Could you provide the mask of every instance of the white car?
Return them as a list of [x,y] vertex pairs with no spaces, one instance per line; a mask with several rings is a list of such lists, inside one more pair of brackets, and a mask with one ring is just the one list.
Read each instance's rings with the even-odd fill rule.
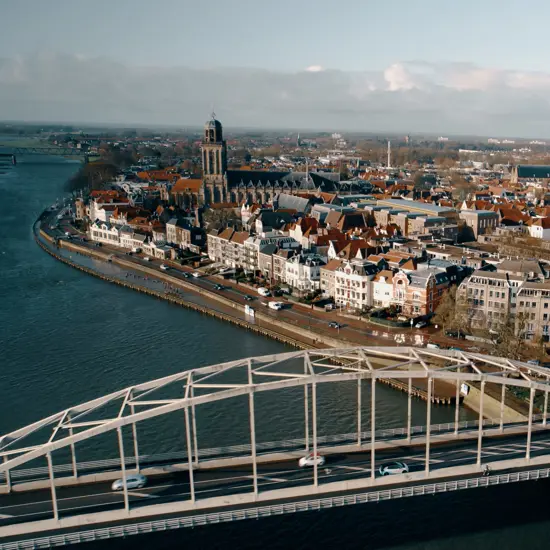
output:
[[271,296],[271,293],[269,289],[264,287],[261,287],[257,289],[258,294],[265,297]]
[[166,271],[170,268],[164,264],[161,264],[160,267],[161,270]]
[[306,456],[299,459],[299,466],[302,468],[310,466],[313,467],[316,463],[318,467],[319,466],[323,466],[325,463],[325,457],[318,454],[315,456],[312,452]]
[[193,272],[192,275],[194,278],[199,278],[201,277],[201,273],[199,272]]
[[143,259],[143,260],[148,262],[149,260],[150,262],[150,258],[147,256],[146,255]]
[[406,463],[400,462],[392,462],[390,463],[386,463],[380,466],[379,473],[381,476],[392,475],[404,474],[409,472],[409,469]]
[[[141,474],[134,474],[126,476],[126,482],[128,490],[134,489],[141,488],[145,486],[147,482],[147,477]],[[114,491],[120,491],[124,489],[124,479],[118,479],[113,482],[111,488]]]

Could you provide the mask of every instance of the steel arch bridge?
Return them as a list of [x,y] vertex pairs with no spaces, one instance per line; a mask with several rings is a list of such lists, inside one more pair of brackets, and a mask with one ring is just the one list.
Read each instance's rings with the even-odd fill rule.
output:
[[18,146],[11,146],[8,144],[0,144],[0,153],[19,155],[35,155],[80,156],[86,156],[91,154],[89,152],[74,148],[54,146],[37,147],[31,146],[24,147]]
[[[127,425],[132,429],[136,470],[140,470],[136,423],[178,411],[184,411],[187,462],[189,474],[191,502],[196,501],[192,473],[198,466],[196,408],[208,403],[220,402],[239,396],[248,396],[249,411],[250,455],[254,494],[258,495],[258,473],[254,398],[257,393],[298,387],[304,387],[304,413],[306,446],[316,457],[319,444],[317,434],[317,386],[321,384],[357,381],[357,445],[370,445],[370,477],[375,478],[376,408],[376,382],[408,381],[407,437],[411,439],[411,401],[415,381],[423,380],[427,390],[425,445],[425,474],[430,470],[430,430],[434,382],[450,383],[456,392],[455,434],[458,430],[459,397],[462,383],[475,384],[480,392],[477,460],[480,464],[483,430],[483,401],[486,383],[502,386],[501,429],[505,390],[508,385],[529,390],[526,455],[529,459],[536,392],[544,393],[543,426],[546,422],[550,378],[550,369],[502,358],[455,350],[432,350],[410,347],[351,347],[346,348],[301,351],[247,358],[190,370],[129,387],[69,408],[22,428],[0,436],[0,474],[4,475],[9,492],[11,488],[11,472],[38,458],[47,458],[54,516],[58,518],[52,453],[66,448],[71,450],[75,478],[77,474],[74,445],[109,432],[116,432],[118,436],[121,472],[124,482],[124,508],[129,511],[129,500],[126,479],[126,463],[122,431]],[[371,402],[370,431],[366,441],[361,426],[362,381],[370,381]],[[313,468],[313,484],[317,487],[319,467],[315,461]],[[224,377],[228,372],[236,381],[229,383]]]

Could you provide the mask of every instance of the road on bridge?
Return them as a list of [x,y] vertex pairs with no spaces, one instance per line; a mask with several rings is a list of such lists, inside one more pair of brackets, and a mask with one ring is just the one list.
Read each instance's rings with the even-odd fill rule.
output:
[[[66,487],[58,487],[56,491],[60,517],[117,509],[123,508],[123,494],[111,491],[111,481],[92,484]],[[253,492],[252,466],[246,466],[194,471],[195,498],[199,499]],[[50,489],[15,493],[0,496],[0,526],[16,523],[51,518],[53,513]],[[136,507],[187,500],[191,498],[188,472],[151,476],[143,489],[129,491],[131,506]],[[309,468],[300,469],[296,459],[258,465],[258,487],[260,492],[310,485],[313,481],[313,470]],[[368,450],[354,453],[328,455],[325,466],[319,468],[319,485],[371,477],[371,456]],[[430,471],[475,464],[477,457],[477,440],[433,445],[430,455]],[[492,438],[483,442],[482,465],[498,461],[524,458],[526,451],[526,436]],[[404,447],[376,452],[376,471],[385,462],[398,460],[406,463],[412,473],[425,470],[425,447]],[[550,432],[533,433],[531,448],[531,457],[550,455]],[[395,476],[396,484],[407,484],[402,476]],[[420,485],[424,480],[414,482]]]

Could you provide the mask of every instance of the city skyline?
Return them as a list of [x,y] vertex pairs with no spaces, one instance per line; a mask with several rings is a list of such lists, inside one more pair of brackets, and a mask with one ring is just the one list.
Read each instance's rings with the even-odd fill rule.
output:
[[[381,6],[349,1],[336,8],[323,2],[280,3],[276,10],[252,9],[244,0],[227,5],[218,1],[202,6],[165,0],[151,7],[143,3],[120,1],[112,5],[100,0],[94,10],[62,0],[44,3],[7,1],[3,12],[10,21],[0,41],[0,119],[45,122],[193,126],[201,125],[213,106],[228,127],[325,130],[503,136],[541,138],[548,137],[550,74],[544,60],[547,39],[542,27],[544,19],[517,9],[518,1],[502,7],[491,0],[480,5],[466,1],[454,13],[442,12],[432,0],[423,0],[414,9],[399,0]],[[540,15],[549,8],[537,0]],[[67,21],[86,22],[68,26]]]

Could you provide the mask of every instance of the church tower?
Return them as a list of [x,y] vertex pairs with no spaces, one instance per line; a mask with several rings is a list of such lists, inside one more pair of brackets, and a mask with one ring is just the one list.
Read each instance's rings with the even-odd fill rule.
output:
[[225,176],[227,168],[227,150],[226,143],[223,139],[223,132],[221,123],[216,118],[213,112],[212,117],[205,125],[202,146],[202,158],[203,178],[205,186],[205,201],[208,203],[217,203],[226,201]]

